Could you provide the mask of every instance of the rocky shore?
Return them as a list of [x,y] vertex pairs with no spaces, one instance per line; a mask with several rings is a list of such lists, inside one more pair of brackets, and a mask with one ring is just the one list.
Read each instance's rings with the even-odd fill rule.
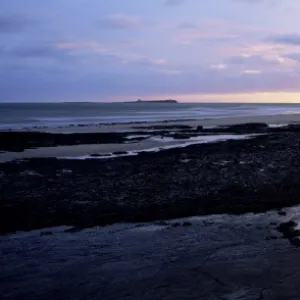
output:
[[[300,178],[299,167],[300,129],[295,125],[282,128],[270,128],[261,125],[238,127],[239,132],[259,132],[264,134],[248,140],[235,140],[176,148],[153,153],[142,152],[138,156],[96,160],[64,160],[53,158],[39,158],[0,163],[0,226],[1,234],[22,230],[27,230],[60,225],[70,225],[80,228],[126,221],[135,222],[165,219],[195,215],[201,215],[221,213],[238,214],[249,212],[260,212],[300,204]],[[229,128],[222,128],[226,133]]]
[[[290,125],[279,127],[270,127],[264,123],[250,123],[248,124],[239,124],[228,126],[219,126],[208,128],[198,125],[194,127],[187,125],[162,125],[140,126],[132,126],[131,131],[117,132],[71,133],[53,133],[34,131],[4,131],[0,132],[0,152],[21,152],[27,149],[33,149],[41,147],[72,146],[86,144],[119,144],[144,140],[151,136],[172,137],[175,139],[186,139],[197,136],[212,134],[223,134],[227,133],[238,134],[261,133],[292,132],[296,132],[300,131],[300,125]],[[133,134],[137,137],[132,137]],[[128,139],[130,136],[130,142]]]

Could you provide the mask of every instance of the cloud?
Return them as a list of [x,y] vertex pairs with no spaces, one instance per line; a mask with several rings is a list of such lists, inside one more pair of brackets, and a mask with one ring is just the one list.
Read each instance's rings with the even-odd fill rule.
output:
[[294,61],[299,62],[300,62],[300,53],[289,53],[291,54],[287,54],[286,57]]
[[53,44],[59,50],[65,50],[73,59],[78,57],[85,67],[95,71],[99,70],[99,65],[102,68],[108,67],[106,68],[117,70],[123,70],[132,68],[134,70],[151,70],[168,69],[167,62],[164,58],[155,58],[145,55],[133,52],[127,52],[133,45],[137,45],[133,42],[140,42],[138,41],[130,40],[129,44],[125,43],[125,47],[121,48],[119,42],[114,46],[109,47],[101,44],[95,40],[86,41],[82,40],[83,41],[61,41]]
[[[119,43],[114,47],[108,47],[103,45],[96,41],[61,41],[53,44],[57,50],[76,51],[81,51],[78,53],[83,53],[90,57],[94,59],[104,58],[108,60],[107,61],[119,66],[130,65],[128,64],[139,66],[151,66],[162,65],[166,64],[165,59],[153,59],[145,55],[138,54],[129,52],[124,52],[120,51],[119,47]],[[128,46],[133,46],[140,45],[140,41],[130,40],[120,44]],[[46,54],[49,50],[52,54],[52,48],[46,50]]]
[[158,65],[158,67],[166,65],[166,60],[161,58],[159,59],[153,59],[147,56],[140,55],[136,54],[130,54],[114,53],[115,57],[119,59],[122,63],[123,65],[127,65],[134,66],[156,68]]
[[44,44],[46,45],[27,46],[18,48],[11,51],[9,52],[13,55],[17,57],[24,58],[42,58],[40,59],[48,58],[61,59],[65,59],[69,56],[67,51],[62,50],[64,49],[59,49],[55,47],[50,44]]
[[234,1],[242,3],[247,3],[251,4],[253,3],[257,4],[255,3],[269,2],[273,4],[273,6],[275,2],[276,3],[280,0],[232,0]]
[[241,74],[252,75],[256,74],[272,72],[278,74],[282,74],[293,73],[299,67],[299,63],[297,61],[300,57],[297,53],[293,55],[277,54],[257,54],[253,55],[244,53],[239,55],[230,56],[226,58],[218,64],[212,64],[209,68],[221,71],[225,69],[228,74]]
[[228,67],[227,64],[212,64],[211,67],[211,69],[222,70],[226,69]]
[[284,58],[280,56],[272,55],[256,55],[243,54],[234,56],[228,58],[228,63],[232,65],[241,66],[245,65],[252,66],[277,66],[283,64],[284,64]]
[[100,24],[103,28],[112,29],[124,29],[137,27],[143,24],[139,17],[122,14],[113,14],[104,19],[100,20]]
[[267,41],[270,42],[277,44],[286,44],[291,45],[300,46],[300,35],[296,34],[288,34],[284,35],[277,35],[271,36],[267,38]]
[[57,42],[55,43],[55,47],[59,49],[75,49],[88,48],[92,48],[99,45],[99,44],[93,41],[60,41],[62,42]]
[[[188,0],[163,0],[163,4],[166,6],[177,6],[182,5],[188,2]],[[268,0],[232,0],[234,1],[242,3],[244,2],[245,3],[256,3],[265,2]]]
[[1,16],[0,14],[0,33],[10,33],[19,32],[29,25],[30,21],[23,16],[19,15],[9,16]]
[[203,19],[196,22],[192,21],[182,22],[177,25],[177,29],[174,34],[174,40],[176,43],[189,45],[195,42],[201,41],[226,42],[234,39],[241,38],[245,33],[240,26],[237,26],[230,23],[229,22],[216,19]]
[[244,70],[240,73],[248,75],[255,75],[260,74],[263,72],[260,70],[256,70],[252,69],[254,70],[248,69],[250,70]]
[[202,30],[197,30],[197,28],[193,28],[189,27],[191,28],[186,28],[182,29],[178,34],[177,32],[175,39],[181,44],[190,44],[196,41],[214,41],[219,42],[226,41],[238,38],[238,35],[220,30],[210,30],[212,31],[201,29]]
[[127,47],[138,47],[142,46],[146,44],[145,42],[141,40],[131,39],[126,39],[128,40],[123,40],[119,42],[119,44]]
[[[29,71],[34,68],[35,70],[44,68],[46,66],[51,66],[59,72],[60,68],[71,67],[76,67],[80,61],[80,55],[77,55],[77,53],[73,53],[73,49],[60,48],[56,47],[55,43],[42,41],[37,42],[25,43],[14,46],[8,46],[0,48],[0,69],[5,67],[17,65],[21,67],[17,69],[28,68],[26,69]],[[12,72],[16,70],[13,66]]]
[[186,0],[164,0],[163,3],[164,5],[169,6],[173,6],[182,5],[186,2],[188,1]]
[[157,69],[158,72],[163,73],[169,75],[174,75],[172,76],[177,75],[183,74],[182,73],[182,71],[174,69],[167,69],[161,68],[163,69]]
[[182,24],[181,22],[178,26],[178,28],[183,29],[196,29],[200,27],[197,25],[197,24],[189,22],[183,22]]

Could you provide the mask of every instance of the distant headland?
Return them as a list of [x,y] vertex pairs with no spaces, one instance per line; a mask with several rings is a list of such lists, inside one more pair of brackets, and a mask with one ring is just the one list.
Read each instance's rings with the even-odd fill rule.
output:
[[139,99],[135,102],[138,103],[178,103],[178,101],[172,99],[158,100],[143,100]]

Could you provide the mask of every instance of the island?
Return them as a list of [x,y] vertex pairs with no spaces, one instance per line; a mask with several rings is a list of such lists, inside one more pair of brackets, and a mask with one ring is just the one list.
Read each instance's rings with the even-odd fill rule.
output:
[[158,100],[143,100],[139,99],[135,102],[138,103],[178,103],[178,101],[172,99]]

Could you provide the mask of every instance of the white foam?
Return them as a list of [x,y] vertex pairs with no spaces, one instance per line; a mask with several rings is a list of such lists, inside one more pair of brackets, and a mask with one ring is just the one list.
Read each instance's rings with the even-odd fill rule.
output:
[[[175,139],[172,137],[158,136],[154,136],[149,139],[151,140],[161,142],[173,142]],[[185,140],[179,139],[176,140],[179,141],[185,141],[186,139]]]
[[187,144],[191,145],[195,143],[196,144],[201,143],[218,142],[216,141],[232,140],[230,139],[236,140],[248,138],[251,136],[255,136],[255,134],[251,135],[240,135],[226,134],[222,135],[205,135],[193,137],[190,137],[186,139],[176,139],[172,137],[151,137],[150,139],[154,141],[163,142],[172,142],[176,141],[181,142],[180,146],[184,141],[184,145]]
[[211,125],[209,126],[203,126],[204,129],[214,129],[219,127],[221,126],[215,125]]
[[288,124],[269,124],[268,126],[271,128],[276,128],[288,126]]
[[152,135],[129,135],[131,136],[127,136],[126,139],[131,140],[131,139],[142,138],[147,138],[151,136]]

